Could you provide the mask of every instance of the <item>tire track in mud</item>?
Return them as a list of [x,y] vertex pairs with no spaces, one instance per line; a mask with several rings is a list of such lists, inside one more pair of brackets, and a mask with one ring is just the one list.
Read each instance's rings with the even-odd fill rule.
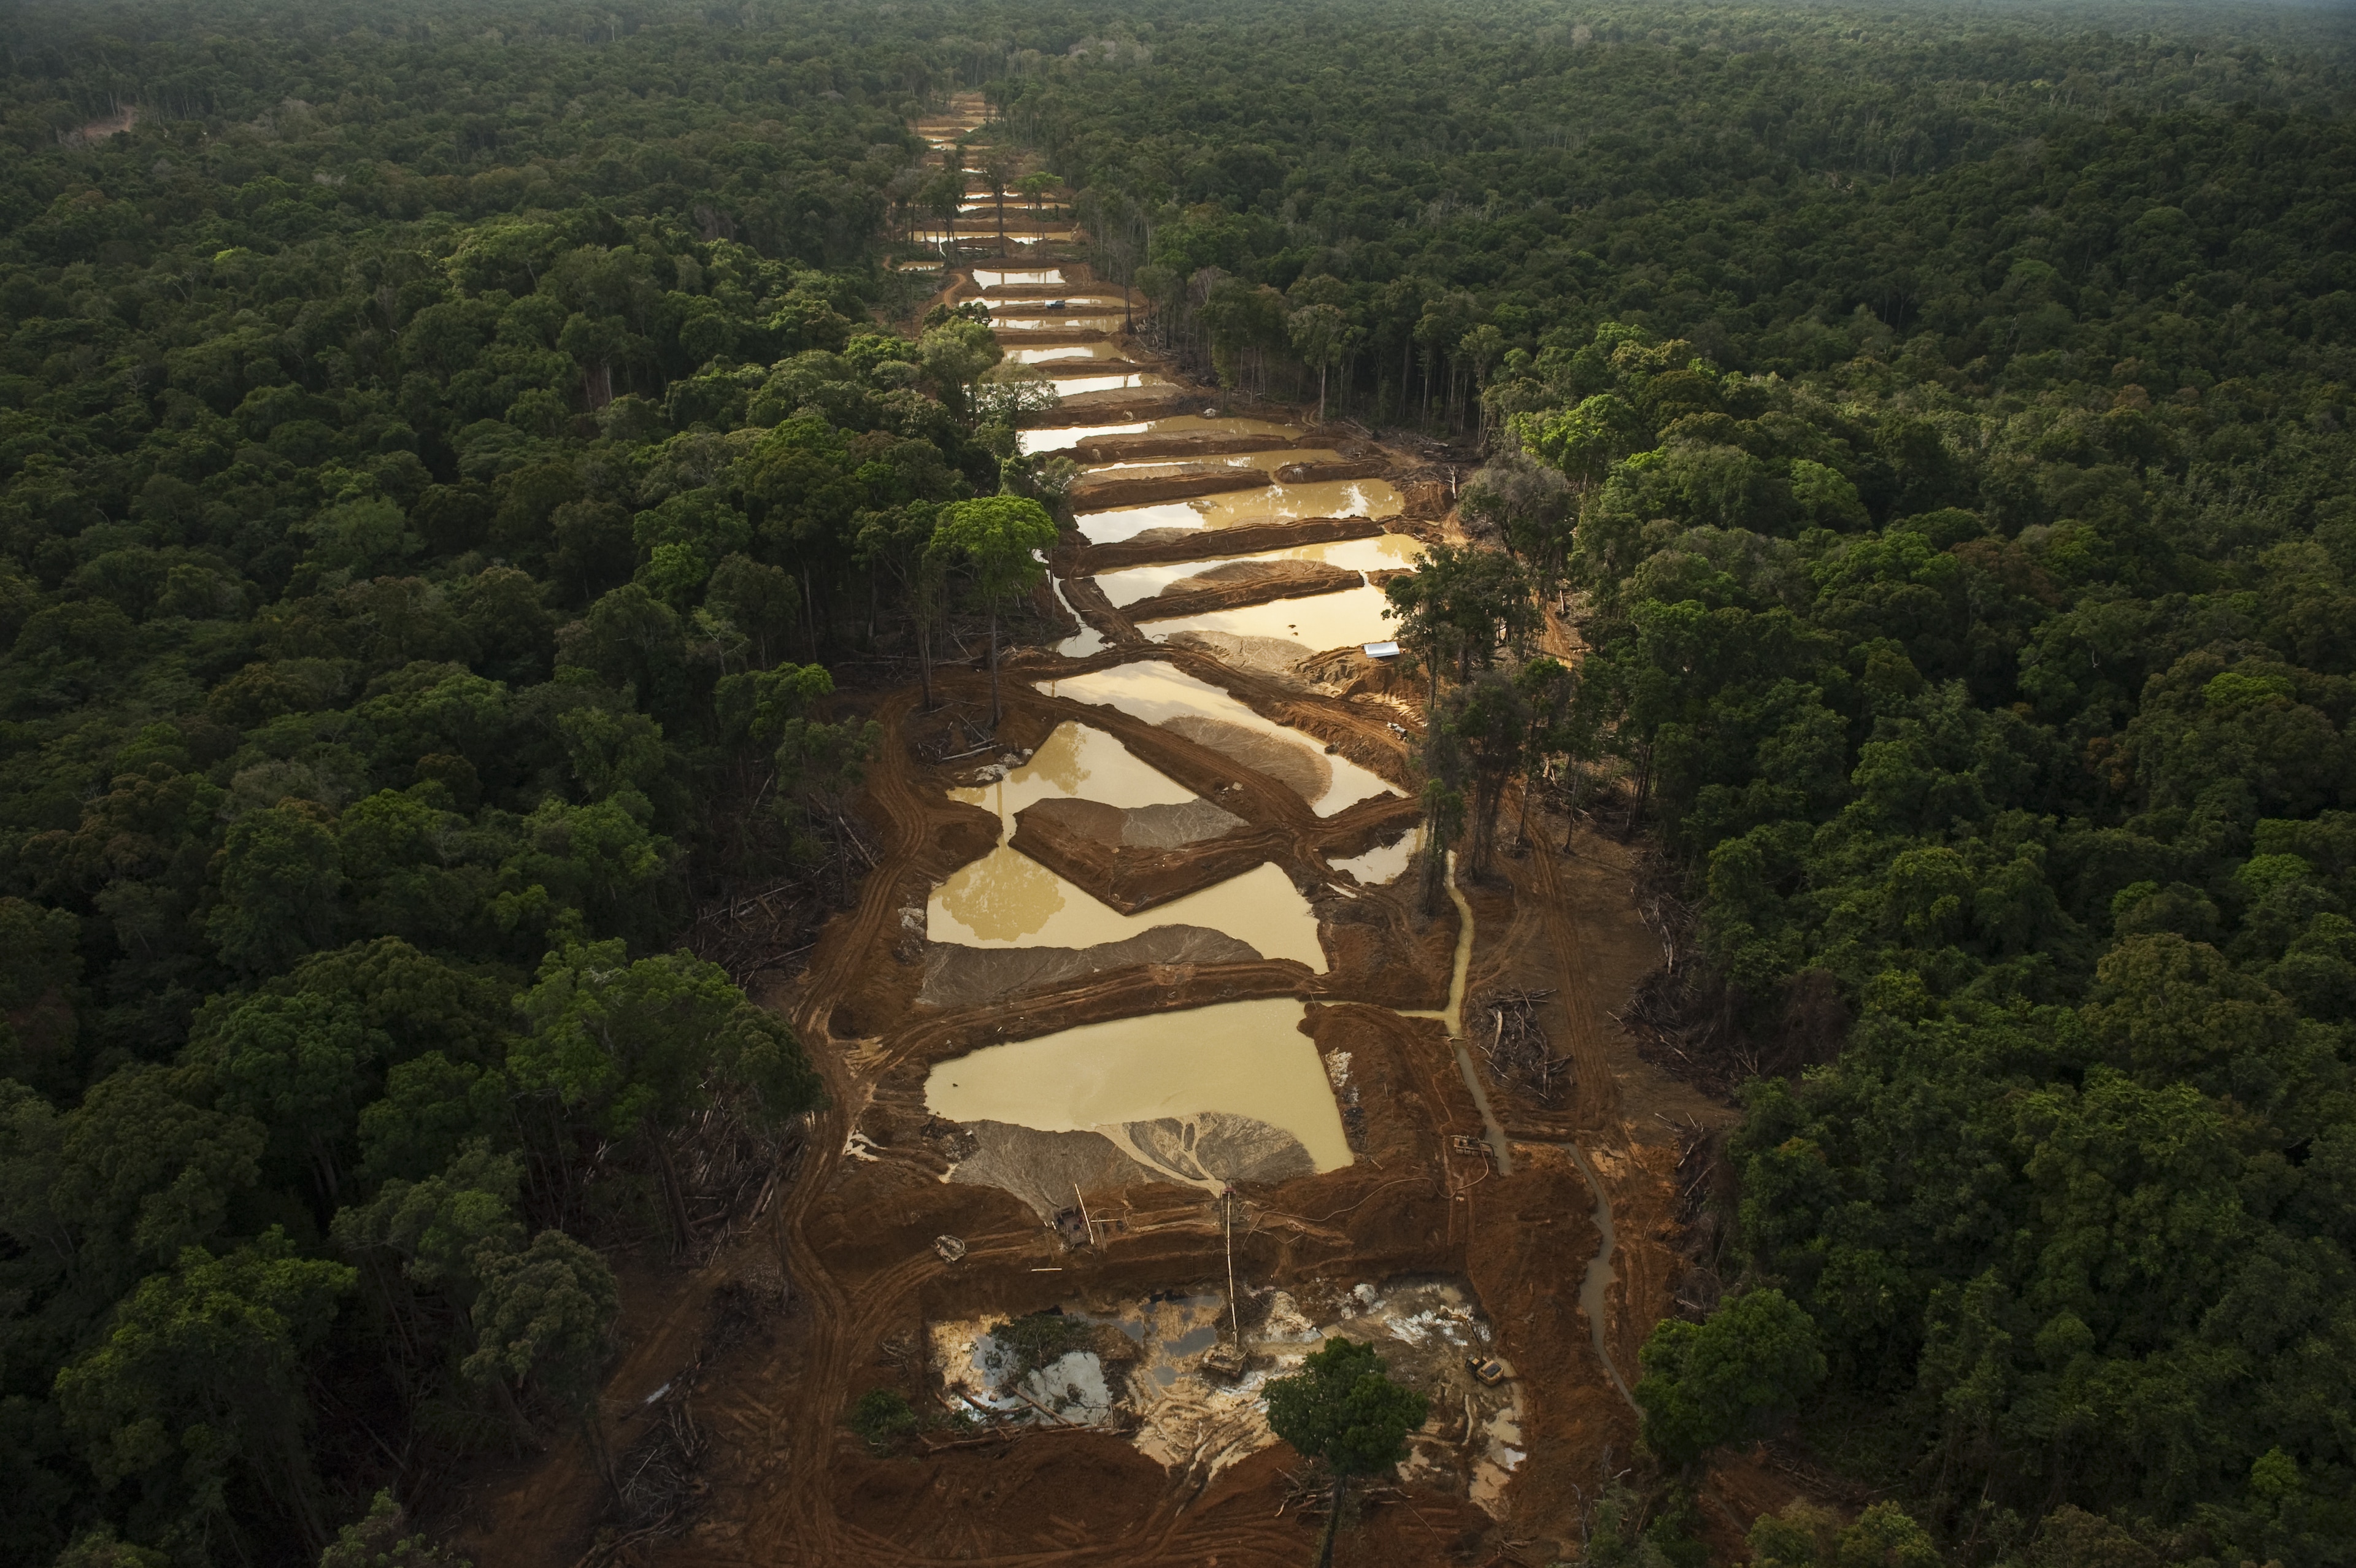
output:
[[[1569,1028],[1578,1122],[1595,1143],[1627,1140],[1621,1118],[1621,1098],[1587,966],[1580,961],[1585,947],[1577,912],[1561,886],[1555,851],[1542,832],[1526,864],[1530,868],[1527,881],[1540,908],[1561,980],[1561,997]],[[1571,1157],[1595,1200],[1594,1220],[1599,1234],[1599,1248],[1583,1275],[1579,1297],[1596,1354],[1622,1398],[1635,1408],[1630,1387],[1611,1348],[1614,1336],[1609,1300],[1618,1234],[1612,1195],[1577,1135],[1558,1144]]]

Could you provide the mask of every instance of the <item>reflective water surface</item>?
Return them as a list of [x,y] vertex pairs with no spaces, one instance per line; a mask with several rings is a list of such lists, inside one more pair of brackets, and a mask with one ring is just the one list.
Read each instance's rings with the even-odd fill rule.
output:
[[1339,755],[1323,755],[1322,747],[1298,731],[1263,717],[1222,689],[1159,660],[1145,660],[1039,684],[1042,690],[1084,703],[1107,705],[1147,721],[1168,726],[1173,722],[1207,719],[1308,752],[1329,779],[1320,793],[1306,797],[1316,816],[1329,816],[1362,800],[1392,792],[1394,787],[1377,774]]
[[926,1081],[926,1098],[930,1108],[952,1121],[1003,1121],[1044,1131],[1117,1131],[1125,1124],[1221,1113],[1249,1117],[1284,1130],[1301,1142],[1321,1172],[1346,1166],[1353,1160],[1328,1078],[1312,1041],[1298,1029],[1306,1013],[1297,999],[1275,998],[1226,1003],[1183,1011],[1165,1011],[1087,1025],[1035,1039],[997,1045],[936,1065]]

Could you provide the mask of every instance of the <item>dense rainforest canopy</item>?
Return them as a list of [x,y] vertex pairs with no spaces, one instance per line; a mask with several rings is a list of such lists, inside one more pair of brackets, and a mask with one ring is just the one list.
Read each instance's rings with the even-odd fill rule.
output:
[[[911,116],[977,84],[1074,189],[1098,265],[1158,302],[1145,331],[1233,386],[1484,449],[1464,510],[1586,637],[1574,710],[1543,743],[1595,799],[1611,782],[1694,901],[1700,948],[1682,1004],[1751,1081],[1721,1313],[1661,1341],[1658,1388],[1757,1321],[1822,1347],[1802,1422],[1824,1455],[1903,1499],[1958,1561],[2347,1563],[2356,1547],[2356,145],[2349,32],[2333,13],[1422,4],[622,7],[303,5],[18,6],[0,21],[0,1563],[308,1562],[386,1486],[413,1497],[475,1455],[528,1445],[587,1408],[616,1297],[611,1260],[701,1245],[699,1172],[766,1157],[822,1091],[787,1029],[684,939],[701,911],[774,887],[818,919],[859,866],[847,805],[872,735],[855,691],[941,612],[938,509],[1023,480],[986,391],[988,331],[955,315],[894,331],[917,301],[883,264],[937,184]],[[1693,1445],[1742,1432],[1685,1403]]]

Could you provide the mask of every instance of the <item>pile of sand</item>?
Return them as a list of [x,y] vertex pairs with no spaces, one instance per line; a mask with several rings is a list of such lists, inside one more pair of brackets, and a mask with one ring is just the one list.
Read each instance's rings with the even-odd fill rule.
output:
[[1333,768],[1323,756],[1307,747],[1228,721],[1198,715],[1183,715],[1164,721],[1162,727],[1292,789],[1307,803],[1321,799],[1332,786]]

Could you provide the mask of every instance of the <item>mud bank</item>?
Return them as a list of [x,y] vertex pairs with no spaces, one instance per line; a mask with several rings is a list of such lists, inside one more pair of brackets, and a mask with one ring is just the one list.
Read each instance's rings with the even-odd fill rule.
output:
[[1270,475],[1256,467],[1204,463],[1176,463],[1154,465],[1112,476],[1085,480],[1072,489],[1067,501],[1076,513],[1268,487]]
[[[1154,420],[1197,410],[1204,405],[1201,396],[1173,385],[1080,393],[1064,399],[1055,407],[1034,417],[1028,428],[1048,430]],[[1050,334],[1023,334],[1023,342],[1046,341]],[[1073,341],[1087,341],[1086,336],[1075,334]]]
[[1237,561],[1207,570],[1164,588],[1154,595],[1120,606],[1132,623],[1197,616],[1288,599],[1309,597],[1364,586],[1362,573],[1311,560]]
[[1310,544],[1379,536],[1387,531],[1384,519],[1355,517],[1302,518],[1231,526],[1215,533],[1200,529],[1151,530],[1116,543],[1076,543],[1058,550],[1051,562],[1061,576],[1087,578],[1129,567],[1254,554]]

